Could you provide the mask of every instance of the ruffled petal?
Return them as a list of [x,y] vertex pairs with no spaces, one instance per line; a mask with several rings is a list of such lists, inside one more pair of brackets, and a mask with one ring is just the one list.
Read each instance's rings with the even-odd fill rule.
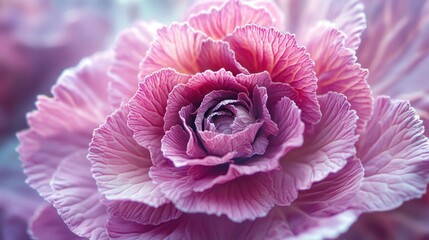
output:
[[206,95],[211,92],[217,90],[227,90],[235,92],[246,92],[247,89],[238,83],[232,74],[224,69],[215,72],[210,70],[197,74],[191,78],[187,84],[179,85],[173,89],[168,97],[167,108],[164,118],[164,130],[167,131],[173,126],[182,124],[182,120],[180,118],[179,111],[185,106],[192,104],[197,107]]
[[366,80],[368,75],[368,71],[361,68],[360,64],[356,63],[356,58],[353,51],[349,49],[345,46],[346,36],[338,30],[331,24],[324,22],[318,24],[310,33],[305,45],[315,63],[315,70],[318,81],[318,85],[317,94],[323,94],[332,91],[344,94],[351,105],[351,108],[356,111],[359,118],[358,123],[358,133],[362,130],[372,113],[373,102],[370,88]]
[[301,120],[300,115],[300,111],[294,103],[288,98],[284,97],[275,105],[275,109],[273,113],[272,120],[277,123],[278,131],[275,136],[271,136],[265,154],[253,158],[243,162],[243,163],[232,166],[236,172],[246,175],[250,175],[259,172],[271,171],[279,168],[279,163],[280,159],[293,149],[300,147],[303,143],[304,124]]
[[49,183],[54,172],[62,160],[82,149],[87,149],[93,131],[104,119],[111,110],[107,103],[107,85],[110,78],[106,75],[111,58],[111,54],[100,54],[82,61],[77,68],[65,71],[52,91],[54,98],[40,97],[36,103],[38,110],[29,114],[28,119],[30,129],[20,133],[18,137],[21,143],[18,149],[23,164],[24,170],[28,177],[27,182],[34,188],[46,199],[50,200],[52,193]]
[[[285,17],[283,13],[275,2],[270,0],[246,0],[241,2],[243,3],[241,4],[250,6],[255,9],[263,9],[267,11],[270,15],[275,26],[280,29],[284,29]],[[188,20],[190,17],[204,13],[209,14],[212,9],[216,9],[219,13],[219,9],[225,4],[225,0],[202,0],[198,1],[194,1],[197,2],[186,11],[184,19]]]
[[429,84],[423,84],[427,82],[428,69],[427,66],[429,59],[429,18],[427,17],[429,13],[429,2],[424,0],[394,2],[386,0],[373,1],[371,0],[365,0],[365,11],[367,16],[368,28],[364,33],[362,37],[362,44],[358,51],[358,57],[359,61],[364,67],[369,69],[370,73],[368,80],[375,95],[381,95],[383,94],[396,97],[400,94],[424,90],[429,90]]
[[357,118],[356,113],[350,109],[350,105],[347,101],[345,96],[337,93],[329,93],[319,97],[322,114],[322,118],[319,123],[313,126],[311,130],[304,135],[304,142],[303,146],[288,153],[281,162],[282,170],[276,174],[274,184],[274,189],[281,189],[281,191],[276,191],[278,204],[287,205],[297,197],[297,191],[310,188],[313,182],[319,181],[323,179],[330,173],[336,172],[343,168],[347,162],[347,159],[355,155],[356,151],[354,145],[357,140],[355,133]]
[[141,73],[140,73],[143,77],[161,69],[170,67],[181,73],[188,74],[194,74],[200,71],[197,61],[197,59],[200,53],[203,40],[207,38],[203,33],[196,31],[186,24],[181,25],[177,24],[174,24],[168,27],[164,27],[159,30],[156,38],[146,56],[140,65]]
[[58,214],[55,208],[50,205],[46,204],[39,207],[36,211],[33,217],[30,222],[29,231],[32,236],[36,239],[41,240],[57,239],[72,240],[81,240],[85,239],[78,236],[71,232],[69,228],[65,225],[63,221]]
[[423,122],[424,127],[426,136],[429,137],[429,91],[424,92],[420,91],[419,92],[415,92],[410,94],[404,95],[401,96],[400,99],[408,99],[410,102],[411,106],[415,108],[416,112],[416,114],[420,117]]
[[422,125],[422,121],[415,115],[415,111],[407,101],[395,101],[385,97],[380,97],[376,99],[374,114],[368,123],[366,130],[361,136],[358,143],[358,151],[357,155],[361,160],[365,171],[365,175],[362,187],[359,193],[360,205],[363,210],[368,211],[383,211],[392,209],[397,207],[407,200],[420,197],[425,193],[427,185],[429,181],[429,143],[428,138],[424,136],[424,129]]
[[366,22],[364,10],[364,6],[360,0],[350,0],[346,1],[328,0],[327,1],[311,0],[304,1],[302,0],[276,0],[287,17],[286,24],[286,30],[297,34],[298,38],[304,37],[308,33],[308,29],[316,25],[320,21],[328,21],[333,22],[338,29],[345,33],[346,37],[345,46],[354,50],[358,48],[361,41],[361,36],[366,28]]
[[82,150],[70,156],[62,161],[58,167],[51,181],[51,186],[54,193],[52,197],[53,204],[57,209],[59,214],[70,229],[77,235],[90,239],[107,239],[107,235],[105,231],[105,225],[108,217],[105,206],[101,204],[100,200],[101,196],[97,190],[97,186],[90,172],[90,162],[86,159],[87,151]]
[[157,225],[169,221],[176,219],[182,215],[182,212],[176,209],[172,203],[167,203],[155,208],[147,205],[143,203],[130,201],[108,201],[106,202],[108,214],[118,217],[122,218],[126,220],[136,222],[141,224],[150,225]]
[[201,51],[196,60],[197,64],[201,70],[211,70],[215,71],[223,68],[231,72],[235,75],[241,73],[248,73],[248,71],[240,65],[237,61],[235,57],[235,53],[231,49],[227,43],[222,41],[214,41],[211,39],[207,39],[202,42],[201,47]]
[[262,26],[269,27],[273,25],[273,20],[269,13],[263,8],[256,9],[248,5],[243,3],[239,0],[229,0],[223,4],[220,8],[213,8],[208,12],[203,12],[189,18],[189,23],[193,28],[203,32],[213,39],[222,39],[227,35],[233,32],[238,27],[253,23]]
[[143,22],[139,22],[132,27],[122,32],[119,36],[115,44],[114,49],[115,53],[114,60],[109,70],[109,73],[112,78],[109,87],[109,102],[115,107],[119,107],[122,101],[126,102],[132,97],[136,90],[138,81],[139,67],[140,62],[143,60],[155,36],[157,28],[160,28],[160,24],[154,22],[150,23]]
[[[161,146],[161,140],[164,134],[164,116],[166,111],[168,95],[177,84],[188,82],[188,77],[178,73],[171,69],[164,69],[145,78],[143,82],[139,84],[139,88],[134,97],[130,100],[129,104],[130,112],[128,118],[128,123],[129,127],[134,133],[134,139],[142,146],[149,149],[151,152],[153,160],[155,160],[157,155],[161,154],[160,150]],[[157,153],[153,151],[158,151]]]
[[272,28],[268,29],[253,25],[249,25],[237,29],[229,36],[225,40],[230,43],[232,49],[235,51],[238,62],[250,72],[255,73],[266,71],[270,72],[271,78],[274,82],[281,82],[288,83],[297,93],[297,99],[293,99],[302,110],[302,118],[307,123],[315,123],[319,121],[320,117],[320,111],[316,96],[317,80],[313,70],[314,64],[307,53],[304,48],[298,46],[294,36],[290,34],[284,34]]
[[129,112],[127,105],[123,105],[113,114],[108,117],[105,123],[95,130],[93,139],[90,145],[88,157],[92,165],[91,169],[98,186],[99,191],[109,200],[129,200],[146,204],[153,207],[157,207],[167,202],[160,190],[152,181],[148,174],[149,169],[152,165],[151,157],[148,150],[140,146],[133,138],[133,132],[127,127],[127,116]]

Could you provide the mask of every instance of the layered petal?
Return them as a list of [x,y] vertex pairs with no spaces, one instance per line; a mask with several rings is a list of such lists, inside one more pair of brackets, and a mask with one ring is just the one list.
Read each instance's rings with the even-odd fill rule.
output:
[[[235,173],[236,178],[225,183],[216,185],[202,192],[196,192],[192,190],[193,185],[198,186],[194,184],[193,176],[188,174],[189,168],[160,167],[154,166],[151,170],[150,174],[156,183],[160,185],[162,192],[174,203],[176,207],[182,211],[190,213],[197,213],[214,214],[218,216],[225,215],[230,219],[234,221],[239,222],[249,219],[265,216],[274,205],[274,200],[271,196],[271,188],[272,184],[270,176],[264,173],[256,174],[249,176],[241,176],[237,178],[240,174]],[[224,171],[219,168],[218,171]],[[209,173],[204,174],[209,176]]]
[[338,92],[343,94],[347,97],[347,101],[351,104],[351,108],[356,111],[359,118],[358,123],[358,132],[360,132],[372,114],[373,102],[370,88],[366,81],[368,73],[368,71],[361,68],[360,64],[356,63],[355,52],[345,46],[346,36],[338,30],[331,24],[324,22],[318,24],[310,33],[305,45],[311,57],[315,62],[315,70],[318,81],[318,85],[317,94],[323,94],[332,91]]
[[420,91],[419,92],[415,92],[401,96],[400,99],[408,99],[410,102],[411,106],[415,108],[416,112],[416,114],[420,117],[423,122],[424,127],[426,136],[429,136],[429,91],[424,92]]
[[[145,78],[143,82],[139,84],[139,88],[134,97],[130,100],[129,105],[130,110],[128,122],[128,126],[134,133],[134,139],[142,146],[149,149],[155,156],[160,153],[161,140],[164,134],[164,116],[166,111],[168,96],[174,87],[178,84],[187,82],[188,78],[187,76],[180,74],[171,69],[166,69],[152,74]],[[152,155],[153,160],[156,158]]]
[[186,24],[178,25],[180,24],[174,24],[169,27],[164,27],[159,30],[157,36],[145,58],[140,65],[141,73],[144,76],[152,73],[163,68],[171,67],[181,73],[188,74],[193,74],[199,72],[199,68],[197,63],[197,59],[201,50],[202,41],[207,37],[202,33],[196,31]]
[[178,85],[178,86],[174,88],[168,98],[167,107],[164,118],[164,130],[168,130],[173,126],[182,124],[182,120],[180,118],[179,111],[184,107],[193,104],[196,108],[201,103],[205,95],[213,91],[220,90],[227,90],[239,93],[240,92],[246,92],[247,89],[238,83],[237,82],[231,72],[226,71],[224,68],[215,72],[210,70],[197,74],[191,78],[187,84]]
[[121,101],[127,102],[132,97],[135,91],[138,81],[139,65],[146,55],[146,53],[149,49],[154,38],[157,30],[160,26],[159,24],[154,22],[150,23],[143,22],[139,22],[132,27],[122,32],[116,41],[114,48],[115,55],[114,60],[109,70],[109,73],[112,79],[109,85],[109,100],[112,105],[119,108]]
[[209,38],[203,33],[194,29],[187,24],[174,24],[168,27],[164,27],[159,30],[156,38],[146,56],[140,65],[141,72],[140,78],[159,70],[163,68],[172,68],[181,73],[186,74],[194,74],[207,70],[211,70],[215,71],[223,68],[236,74],[243,72],[248,73],[235,59],[235,53],[232,51],[227,43],[220,41],[216,41]]
[[363,210],[368,211],[372,211],[389,210],[397,207],[405,201],[422,196],[426,190],[426,186],[429,181],[429,143],[427,137],[424,136],[424,129],[422,125],[422,121],[415,115],[415,112],[408,102],[398,100],[394,101],[386,97],[380,97],[376,99],[374,113],[367,126],[367,131],[364,132],[359,139],[357,156],[361,159],[365,172],[363,184],[358,196],[360,200],[360,205]]
[[338,29],[345,33],[346,37],[345,46],[354,50],[358,48],[361,41],[361,36],[366,28],[366,22],[364,10],[364,6],[360,0],[351,0],[345,1],[329,0],[325,1],[311,0],[276,0],[286,17],[286,30],[297,34],[297,38],[305,37],[308,32],[308,29],[314,26],[320,21],[328,21],[333,22]]
[[316,123],[320,118],[320,112],[316,97],[317,80],[313,70],[314,64],[303,48],[298,46],[294,36],[290,34],[284,34],[272,28],[268,29],[253,25],[249,25],[244,27],[238,28],[229,36],[225,40],[229,42],[236,55],[238,62],[250,72],[255,73],[266,71],[270,73],[271,79],[275,82],[281,82],[288,83],[297,93],[297,98],[293,99],[302,111],[302,118],[307,123]]
[[362,46],[359,48],[358,55],[359,62],[370,71],[369,82],[375,95],[380,95],[384,94],[395,97],[401,94],[424,90],[429,90],[428,84],[422,84],[427,82],[428,69],[427,65],[429,61],[429,20],[428,16],[429,12],[429,2],[423,0],[409,1],[404,1],[396,3],[386,0],[365,0],[365,10],[368,22],[368,28],[362,37]]
[[133,139],[133,132],[127,127],[127,118],[129,111],[127,105],[123,105],[117,111],[107,118],[105,123],[95,130],[93,139],[90,145],[88,159],[91,161],[93,176],[97,182],[98,189],[108,200],[128,200],[143,203],[153,207],[158,207],[167,202],[160,190],[152,181],[148,174],[149,169],[152,165],[151,157],[148,150],[142,147]]
[[304,136],[304,142],[303,146],[290,152],[281,160],[282,170],[276,174],[274,184],[274,189],[281,189],[276,192],[277,196],[278,204],[287,205],[297,197],[298,190],[308,189],[315,182],[322,180],[330,173],[336,172],[343,168],[347,162],[347,159],[355,155],[356,151],[354,145],[357,140],[357,136],[355,135],[357,116],[355,112],[350,109],[350,105],[347,101],[345,96],[337,93],[329,93],[319,97],[322,114],[322,118],[319,123],[313,126]]
[[[279,239],[319,239],[334,238],[346,230],[356,220],[358,213],[350,209],[363,177],[363,169],[358,159],[350,159],[345,167],[337,173],[330,174],[325,180],[315,183],[312,189],[301,192],[300,196],[292,206],[273,208],[267,216],[250,221],[244,221],[239,223],[233,222],[229,218],[202,214],[184,214],[177,219],[163,223],[157,226],[136,224],[116,218],[110,218],[107,228],[111,239],[123,238],[136,239],[160,238],[200,239]],[[195,229],[195,225],[200,226]]]
[[72,240],[81,240],[85,239],[78,236],[71,232],[69,228],[64,223],[53,206],[47,204],[45,205],[41,205],[36,211],[33,217],[30,222],[29,231],[32,236],[36,239],[41,240],[57,239]]
[[89,161],[86,159],[87,151],[81,150],[63,160],[57,169],[51,181],[51,187],[54,193],[52,197],[52,201],[59,214],[70,229],[77,235],[90,239],[107,239],[107,235],[105,231],[105,226],[107,219],[106,207],[100,203],[101,196],[97,190],[97,186],[91,174]]
[[28,177],[28,183],[40,193],[45,199],[50,200],[52,193],[49,183],[58,165],[67,157],[82,149],[86,149],[91,138],[92,130],[97,127],[111,110],[109,106],[105,104],[107,100],[107,84],[110,79],[106,74],[111,58],[111,54],[100,54],[84,60],[74,69],[65,71],[52,91],[53,98],[41,96],[36,103],[38,110],[29,114],[28,119],[30,129],[20,133],[18,137],[21,143],[18,149],[24,170]]
[[238,27],[253,23],[260,26],[269,27],[273,25],[273,20],[268,11],[262,8],[257,9],[245,4],[240,0],[228,0],[223,5],[218,8],[212,8],[207,12],[202,12],[190,17],[188,21],[191,27],[203,32],[213,39],[222,39],[227,35],[233,32]]

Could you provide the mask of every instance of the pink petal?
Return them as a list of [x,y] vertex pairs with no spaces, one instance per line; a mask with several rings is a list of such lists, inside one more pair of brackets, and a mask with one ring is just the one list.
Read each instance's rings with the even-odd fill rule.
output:
[[333,22],[338,29],[345,33],[346,37],[346,41],[345,46],[354,50],[358,49],[360,42],[360,38],[366,27],[366,22],[365,18],[364,7],[360,0],[339,1],[335,0],[320,1],[318,0],[309,0],[305,1],[301,0],[276,0],[287,17],[286,24],[286,30],[295,33],[299,39],[300,38],[306,35],[309,28],[313,27],[320,21],[328,21]]
[[365,0],[365,11],[367,15],[368,24],[368,28],[362,37],[362,46],[359,48],[358,55],[359,62],[370,71],[369,81],[375,94],[378,95],[384,94],[397,97],[401,93],[425,90],[429,90],[428,85],[424,84],[427,80],[428,70],[427,66],[429,59],[429,18],[427,18],[429,11],[429,2],[423,0],[409,1],[403,1],[396,3],[389,1],[379,1]]
[[28,119],[30,129],[20,133],[18,137],[21,143],[18,149],[23,164],[24,170],[28,177],[27,182],[44,197],[50,200],[52,193],[49,183],[55,170],[62,160],[82,149],[86,149],[91,138],[92,132],[104,119],[111,110],[107,103],[107,86],[109,78],[106,74],[111,58],[111,54],[101,54],[82,61],[78,67],[65,71],[52,91],[54,98],[40,97],[36,103],[38,110],[29,114]]
[[235,53],[231,49],[227,43],[222,41],[214,41],[211,39],[207,39],[202,42],[201,47],[201,51],[197,58],[197,64],[201,70],[211,70],[215,71],[223,68],[231,72],[235,75],[241,73],[248,73],[248,71],[239,64],[236,60]]
[[225,40],[230,43],[232,49],[235,51],[238,62],[252,73],[267,71],[271,74],[271,79],[275,82],[284,82],[289,84],[297,93],[298,97],[295,101],[303,112],[303,120],[307,123],[316,123],[320,118],[320,112],[316,97],[317,80],[313,71],[313,62],[305,52],[304,48],[298,46],[293,35],[280,33],[274,29],[269,29],[263,28],[254,25],[250,25],[236,29],[230,36]]
[[421,120],[419,120],[410,104],[405,101],[395,101],[385,97],[381,97],[376,99],[374,114],[368,123],[366,131],[362,133],[358,145],[358,152],[357,156],[361,159],[365,172],[365,176],[359,198],[361,201],[361,208],[366,211],[383,211],[392,209],[397,207],[407,200],[420,197],[425,193],[427,185],[429,181],[429,143],[427,137],[423,136],[424,130]]
[[[262,9],[269,13],[272,18],[273,23],[277,28],[282,29],[284,28],[285,17],[280,9],[276,3],[270,0],[246,0],[241,2],[243,3],[241,4],[250,6],[255,9]],[[201,0],[199,1],[195,1],[196,3],[188,9],[185,15],[185,20],[186,20],[195,15],[198,15],[202,13],[210,13],[212,9],[216,9],[218,11],[226,1],[222,0]]]
[[79,236],[91,239],[108,239],[105,230],[105,226],[107,219],[107,215],[105,206],[101,204],[100,199],[101,196],[97,190],[97,186],[91,174],[89,161],[86,159],[87,151],[81,150],[63,160],[58,167],[51,181],[51,186],[54,193],[52,197],[53,204],[58,211],[63,220],[72,231]]
[[410,94],[404,95],[401,96],[400,99],[408,99],[410,102],[411,106],[415,108],[416,112],[416,114],[420,117],[423,122],[424,127],[426,136],[429,136],[429,91],[425,92],[419,91],[420,92],[415,92]]
[[294,103],[288,98],[284,97],[275,105],[275,109],[273,112],[272,120],[277,123],[278,129],[277,135],[270,137],[270,139],[265,154],[253,158],[246,162],[232,166],[235,170],[241,174],[250,175],[259,172],[271,171],[279,168],[279,163],[280,159],[293,149],[298,148],[303,144],[304,123],[300,120],[300,111]]
[[325,22],[317,25],[308,36],[306,47],[312,58],[315,62],[315,70],[318,81],[318,85],[317,94],[323,94],[332,91],[342,93],[346,96],[348,101],[351,105],[351,108],[356,111],[359,117],[358,124],[358,133],[363,128],[370,117],[372,113],[372,109],[373,101],[371,95],[371,91],[367,82],[368,71],[361,68],[360,64],[356,63],[356,58],[354,52],[345,46],[346,36],[338,30],[331,24]]
[[227,35],[233,32],[238,27],[253,23],[262,26],[268,27],[273,25],[273,20],[269,13],[264,9],[256,9],[248,5],[244,4],[239,0],[229,0],[222,5],[219,9],[213,8],[208,12],[203,12],[189,18],[189,23],[191,27],[203,32],[213,39],[223,39]]
[[[143,82],[139,84],[139,88],[135,96],[130,100],[129,104],[130,112],[128,122],[129,127],[134,133],[134,138],[140,145],[149,149],[154,154],[160,154],[161,140],[164,134],[164,116],[166,111],[168,95],[177,84],[187,82],[188,78],[187,76],[179,74],[171,69],[165,69],[146,77]],[[154,153],[153,151],[158,151],[158,153]],[[152,156],[153,160],[157,158]]]
[[319,97],[322,115],[322,119],[305,134],[303,146],[288,153],[281,162],[282,170],[277,173],[274,183],[274,189],[283,189],[283,191],[277,191],[278,204],[287,205],[297,197],[297,191],[310,188],[313,182],[319,181],[323,179],[330,173],[336,172],[343,168],[347,162],[347,159],[355,155],[356,151],[354,145],[357,140],[355,133],[357,118],[355,112],[350,109],[350,105],[347,101],[345,96],[337,93],[329,93]]
[[133,132],[127,127],[127,116],[129,112],[127,105],[123,105],[114,113],[108,117],[105,123],[95,130],[93,139],[90,145],[88,157],[92,165],[93,176],[97,182],[99,191],[109,200],[129,200],[147,204],[153,207],[157,207],[167,202],[157,186],[152,183],[152,179],[148,175],[149,169],[152,165],[151,157],[148,150],[140,146],[133,138]]
[[311,189],[300,192],[299,197],[295,200],[291,206],[274,209],[280,215],[284,216],[285,220],[278,225],[285,227],[283,228],[283,236],[288,236],[293,239],[331,239],[336,237],[347,230],[350,225],[355,221],[359,213],[353,210],[353,204],[362,181],[363,177],[363,167],[358,159],[350,158],[346,166],[338,172],[329,174],[325,179],[312,185]]
[[348,210],[353,208],[357,193],[360,189],[364,174],[364,170],[362,165],[359,160],[352,157],[342,169],[337,172],[329,174],[326,178],[313,184],[310,189],[300,192],[298,198],[293,202],[293,206],[299,209],[303,212],[314,217],[322,217],[331,216]]
[[174,24],[168,27],[164,27],[159,30],[157,36],[145,58],[140,65],[141,73],[143,77],[163,68],[172,68],[181,73],[188,74],[194,74],[200,71],[197,61],[197,59],[201,50],[202,41],[207,37],[202,33],[196,31],[186,24],[182,25]]
[[142,224],[152,225],[156,225],[179,218],[181,216],[182,212],[176,209],[172,203],[167,203],[155,208],[142,203],[130,201],[108,201],[107,205],[109,214],[118,217],[120,217],[126,220],[136,222]]
[[56,209],[50,205],[46,204],[39,207],[36,211],[30,223],[29,229],[30,233],[35,239],[42,240],[57,239],[72,240],[76,240],[85,239],[78,236],[71,232],[70,230],[57,213]]
[[162,145],[161,149],[164,156],[174,163],[175,167],[198,165],[213,166],[225,163],[232,162],[232,160],[236,154],[235,152],[224,153],[226,154],[219,156],[206,155],[200,158],[196,158],[189,156],[186,152],[187,148],[187,144],[190,140],[189,139],[189,133],[184,130],[181,126],[177,125],[171,128],[165,135],[161,141]]
[[156,23],[151,23],[139,22],[132,27],[122,32],[119,36],[114,47],[115,55],[114,60],[110,68],[109,73],[112,78],[109,87],[109,100],[113,106],[118,107],[122,101],[126,102],[132,97],[136,90],[138,81],[139,65],[145,56],[160,25]]
[[173,126],[183,124],[178,113],[185,106],[192,104],[198,106],[206,95],[210,92],[217,90],[227,90],[235,92],[246,92],[246,88],[240,85],[233,76],[231,72],[226,72],[224,68],[215,72],[208,70],[202,73],[199,73],[192,77],[187,84],[179,85],[173,89],[168,97],[167,109],[164,118],[164,130],[167,131]]
[[267,175],[263,173],[249,176],[242,176],[226,183],[216,185],[202,192],[193,192],[192,187],[194,180],[187,174],[188,168],[152,167],[150,173],[155,182],[159,184],[165,196],[171,200],[179,210],[190,213],[200,213],[220,215],[226,215],[230,219],[237,222],[241,222],[245,220],[265,216],[274,204],[274,200],[271,196],[271,178]]

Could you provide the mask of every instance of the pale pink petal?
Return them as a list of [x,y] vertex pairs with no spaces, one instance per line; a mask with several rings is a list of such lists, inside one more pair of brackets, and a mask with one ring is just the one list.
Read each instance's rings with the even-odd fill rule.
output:
[[188,21],[190,25],[195,29],[202,31],[210,37],[216,39],[222,39],[227,35],[233,32],[238,27],[253,23],[262,26],[269,27],[273,25],[273,20],[269,13],[264,8],[256,9],[243,3],[239,0],[228,0],[219,9],[213,8],[208,12],[203,12],[190,17]]
[[[136,95],[130,100],[129,104],[130,112],[128,122],[129,127],[134,133],[134,139],[142,146],[147,148],[152,151],[157,151],[160,155],[161,140],[164,134],[164,116],[166,111],[168,95],[177,84],[187,82],[188,78],[187,76],[179,74],[171,69],[165,69],[146,77],[142,83],[140,83]],[[153,160],[156,158],[152,156]],[[156,155],[154,152],[151,153]]]
[[235,51],[238,62],[250,72],[255,73],[266,71],[270,72],[271,78],[274,82],[282,82],[287,83],[297,92],[298,98],[294,101],[303,110],[302,117],[306,123],[316,123],[320,118],[320,112],[316,96],[317,80],[313,70],[314,64],[307,53],[305,53],[305,49],[298,46],[294,36],[290,34],[284,34],[272,28],[268,29],[253,25],[249,25],[237,29],[225,40],[230,43],[232,49]]
[[[272,17],[273,25],[280,29],[284,29],[285,17],[283,13],[279,7],[274,1],[268,0],[243,0],[242,4],[250,6],[255,9],[263,9],[267,11],[270,15]],[[185,20],[188,20],[191,16],[196,15],[203,13],[209,14],[213,8],[218,11],[225,2],[225,0],[201,0],[193,2],[197,2],[187,10],[185,14]]]
[[271,179],[267,174],[263,173],[256,174],[249,176],[242,176],[223,184],[216,185],[202,192],[194,192],[192,189],[192,176],[188,175],[189,168],[157,167],[151,167],[150,175],[160,187],[165,196],[171,200],[179,210],[190,213],[200,213],[220,215],[226,215],[230,219],[237,222],[241,222],[245,220],[265,216],[274,205],[274,200],[271,194]]
[[363,179],[364,171],[363,167],[359,160],[353,157],[348,160],[348,161],[344,168],[343,168],[337,172],[329,174],[326,178],[313,184],[310,189],[300,192],[298,198],[293,202],[292,206],[299,209],[303,212],[316,218],[330,216],[346,211],[354,207],[354,203],[356,200],[356,196],[361,186],[361,183]]
[[114,49],[115,53],[114,60],[109,70],[109,73],[112,78],[109,87],[109,100],[112,105],[119,108],[121,102],[126,101],[133,96],[137,87],[139,70],[139,64],[144,58],[155,36],[157,29],[161,26],[157,23],[153,22],[149,23],[143,22],[139,22],[132,27],[123,31],[119,36],[115,44]]
[[411,106],[415,108],[416,112],[416,114],[420,117],[423,122],[423,123],[425,130],[425,135],[429,137],[429,91],[424,91],[426,92],[418,91],[420,92],[415,92],[408,94],[399,96],[400,99],[408,99],[410,102]]
[[391,96],[397,96],[404,93],[409,93],[414,91],[429,90],[429,84],[423,84],[427,82],[429,55],[429,2],[424,0],[404,1],[394,2],[387,0],[365,0],[365,11],[367,15],[368,29],[364,33],[362,37],[362,44],[358,51],[358,57],[359,61],[364,67],[369,69],[370,73],[368,80],[372,87],[373,92],[377,95],[385,94]]
[[345,167],[338,172],[329,174],[324,180],[314,183],[311,189],[300,192],[299,196],[290,207],[285,207],[278,211],[284,211],[287,225],[293,238],[300,239],[314,238],[321,239],[334,238],[347,230],[350,225],[354,222],[359,214],[359,212],[353,210],[353,204],[356,198],[356,195],[360,187],[364,172],[362,165],[358,159],[351,158]]
[[415,112],[408,102],[397,100],[392,100],[386,97],[378,97],[375,104],[374,114],[368,123],[366,131],[362,133],[358,143],[358,151],[357,155],[361,160],[365,171],[365,175],[362,187],[359,196],[361,208],[366,211],[383,211],[392,209],[397,207],[407,200],[420,197],[425,193],[427,185],[429,181],[429,141],[424,135],[424,129],[422,123],[415,114]]
[[286,30],[296,34],[298,38],[305,37],[308,32],[308,29],[316,25],[320,21],[328,21],[333,22],[338,29],[345,33],[346,37],[345,46],[354,50],[358,48],[361,41],[361,36],[366,27],[366,22],[365,18],[364,7],[360,0],[350,0],[346,1],[328,0],[324,1],[314,0],[276,0],[286,17]]
[[86,239],[80,237],[76,235],[72,232],[70,230],[58,214],[56,209],[50,205],[46,204],[47,205],[41,205],[35,212],[33,217],[30,222],[29,231],[32,236],[36,239],[41,240],[59,239],[70,240],[80,240]]
[[24,170],[28,177],[28,183],[44,197],[50,201],[52,193],[49,183],[54,172],[62,160],[82,149],[87,149],[93,130],[103,121],[105,117],[111,110],[107,102],[107,86],[109,79],[106,72],[112,56],[108,54],[102,54],[83,60],[76,68],[65,71],[53,89],[54,98],[40,97],[36,103],[38,110],[28,115],[29,130],[19,133],[18,137],[21,143],[18,149],[23,164]]
[[127,105],[123,105],[114,113],[107,118],[105,123],[95,130],[93,139],[90,145],[88,157],[92,165],[91,170],[96,181],[100,192],[109,200],[129,200],[144,203],[153,207],[157,207],[167,202],[160,190],[152,181],[148,174],[149,169],[152,165],[151,157],[148,150],[140,146],[133,138],[133,132],[127,127],[127,118],[129,111]]
[[105,206],[101,204],[100,200],[101,196],[97,190],[96,182],[92,177],[90,169],[91,165],[86,158],[87,150],[82,150],[75,153],[62,161],[51,180],[51,185],[53,192],[52,201],[55,208],[57,208],[59,214],[70,229],[77,235],[90,239],[107,239],[107,235],[105,231],[105,225],[108,217]]
[[350,109],[350,105],[347,101],[345,96],[337,93],[329,93],[319,97],[322,115],[322,119],[308,131],[304,136],[304,142],[303,146],[289,152],[281,162],[282,168],[276,176],[274,183],[274,189],[282,189],[282,191],[277,191],[278,204],[285,205],[290,204],[297,196],[297,191],[310,188],[313,182],[319,181],[323,179],[330,173],[336,172],[343,168],[347,162],[347,159],[353,156],[356,152],[354,145],[357,140],[355,133],[357,117],[354,111]]
[[141,73],[143,77],[163,68],[172,68],[181,73],[188,74],[194,74],[200,71],[197,61],[197,59],[200,53],[203,40],[207,38],[203,33],[196,31],[186,24],[178,25],[180,24],[174,24],[168,27],[164,27],[159,30],[156,38],[146,56],[140,65]]
[[354,51],[345,46],[346,36],[332,25],[326,22],[322,22],[317,25],[309,34],[305,45],[315,63],[315,70],[318,80],[318,84],[317,94],[323,94],[332,91],[342,93],[347,97],[347,101],[351,104],[351,108],[356,111],[359,118],[358,123],[358,133],[362,130],[372,113],[373,102],[370,88],[366,80],[368,75],[368,71],[361,68],[360,64],[356,63],[356,59]]
[[222,68],[227,69],[225,70],[230,71],[235,75],[241,73],[248,73],[248,71],[244,68],[236,61],[235,54],[231,49],[227,43],[222,41],[214,41],[211,39],[207,39],[202,42],[201,47],[201,51],[199,55],[196,60],[198,65],[201,70],[212,70],[214,71],[219,70]]
[[182,212],[176,209],[172,203],[167,203],[157,207],[152,207],[147,205],[143,203],[130,201],[108,201],[106,204],[108,213],[113,216],[120,217],[126,220],[136,222],[141,224],[156,225],[169,221],[176,219],[181,216]]

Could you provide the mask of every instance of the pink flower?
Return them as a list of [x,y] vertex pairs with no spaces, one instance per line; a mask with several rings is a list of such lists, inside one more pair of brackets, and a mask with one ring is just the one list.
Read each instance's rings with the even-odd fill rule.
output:
[[[21,145],[19,149],[29,184],[54,206],[71,231],[82,238],[97,239],[255,239],[334,238],[348,229],[361,213],[395,209],[405,201],[423,196],[429,181],[429,141],[424,135],[424,127],[409,102],[382,97],[373,100],[367,80],[368,71],[361,68],[355,55],[365,24],[363,5],[357,1],[343,2],[317,2],[296,22],[287,20],[274,2],[260,0],[248,1],[231,0],[199,3],[189,10],[184,22],[162,27],[154,23],[138,23],[120,35],[112,52],[98,54],[81,62],[77,67],[64,72],[53,89],[54,98],[40,97],[37,103],[38,111],[31,113],[28,118],[30,129],[19,134]],[[50,230],[46,221],[31,227],[37,238]],[[50,219],[52,210],[39,212],[39,219]]]

